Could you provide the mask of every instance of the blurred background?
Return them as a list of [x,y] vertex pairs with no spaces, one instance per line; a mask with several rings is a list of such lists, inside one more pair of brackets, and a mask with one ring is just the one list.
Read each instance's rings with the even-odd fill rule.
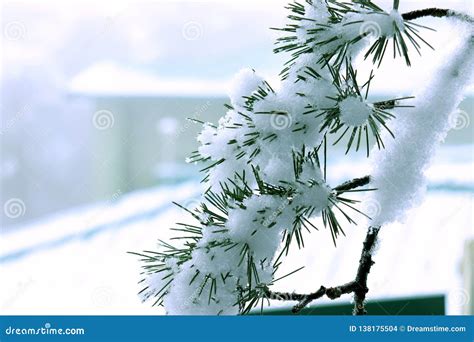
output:
[[[201,128],[185,118],[215,122],[225,113],[226,91],[231,76],[244,67],[252,67],[275,85],[286,56],[271,53],[276,33],[268,28],[286,24],[285,0],[238,1],[24,1],[1,1],[0,195],[0,278],[0,313],[10,314],[55,313],[157,313],[136,299],[138,264],[125,251],[153,248],[156,238],[168,238],[167,228],[184,215],[168,204],[174,199],[192,206],[200,190],[198,168],[183,161],[197,147],[196,136]],[[426,275],[424,282],[401,285],[386,272],[373,280],[379,297],[439,294],[446,296],[447,313],[473,313],[472,295],[473,223],[473,93],[470,89],[460,108],[452,117],[455,124],[428,174],[430,182],[428,199],[405,224],[389,230],[379,257],[400,271],[400,277]],[[459,27],[451,21],[424,19],[419,22],[435,28],[437,32],[425,31],[424,36],[437,50],[425,48],[423,58],[415,58],[410,70],[400,61],[383,63],[371,88],[376,96],[382,98],[411,94],[423,85],[457,42]],[[348,260],[357,260],[364,230],[358,229],[335,251],[325,236],[313,243],[325,258],[315,258],[314,251],[303,251],[288,262],[290,266],[306,264],[309,271],[301,276],[308,289],[315,288],[314,282],[343,281],[355,268]],[[332,159],[333,181],[338,181],[360,176],[366,165],[361,155],[348,161],[340,156]],[[473,13],[472,1],[402,1],[400,11],[437,6]],[[383,8],[390,9],[392,1],[378,1]],[[420,262],[407,266],[419,257]],[[293,279],[287,286],[296,286]]]

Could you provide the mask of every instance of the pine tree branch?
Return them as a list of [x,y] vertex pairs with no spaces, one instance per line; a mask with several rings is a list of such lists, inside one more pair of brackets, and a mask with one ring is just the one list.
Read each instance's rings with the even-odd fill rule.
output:
[[373,250],[376,243],[378,234],[380,227],[369,227],[364,243],[355,280],[339,286],[327,288],[322,286],[315,292],[309,294],[305,294],[278,292],[273,292],[266,288],[264,290],[264,298],[269,299],[288,301],[299,301],[292,309],[292,313],[298,313],[313,301],[326,296],[333,300],[338,298],[345,294],[354,293],[354,297],[355,301],[353,315],[366,315],[365,304],[365,298],[368,291],[367,283],[368,275],[374,263],[372,259]]
[[387,101],[383,101],[375,103],[374,102],[374,107],[380,109],[384,110],[391,109],[395,108],[396,104],[396,100],[389,100]]
[[365,240],[363,244],[363,248],[355,281],[357,285],[354,292],[354,299],[355,301],[353,313],[355,315],[364,315],[367,313],[365,309],[365,301],[366,295],[369,290],[367,284],[368,275],[374,263],[372,259],[372,255],[374,247],[377,241],[377,237],[380,229],[380,227],[369,227]]
[[465,22],[470,23],[474,23],[474,18],[473,18],[467,14],[448,9],[430,8],[425,9],[417,10],[411,12],[403,13],[402,16],[404,20],[414,20],[419,18],[428,16],[441,18],[444,17],[453,17]]
[[292,309],[292,313],[298,313],[313,301],[326,296],[331,299],[339,298],[343,294],[345,294],[354,292],[357,286],[354,281],[346,284],[340,286],[328,288],[322,286],[315,292],[308,294],[289,293],[281,292],[276,292],[270,291],[267,287],[264,291],[264,298],[269,299],[285,301],[299,301]]
[[[353,315],[365,315],[367,312],[365,308],[365,298],[369,290],[367,284],[368,276],[374,263],[372,256],[380,228],[369,226],[363,245],[355,280],[339,286],[327,288],[323,285],[315,292],[308,294],[273,292],[266,288],[264,290],[264,297],[268,299],[291,301],[299,301],[292,309],[292,313],[298,313],[313,301],[326,296],[332,300],[338,298],[342,295],[352,293],[354,294],[354,304]],[[402,13],[403,20],[414,20],[420,18],[429,16],[434,17],[452,17],[471,24],[474,23],[474,19],[467,14],[462,13],[447,9],[431,8]],[[338,194],[369,184],[370,180],[370,176],[364,176],[343,183],[333,189]],[[396,105],[396,100],[375,103],[376,107],[384,109],[393,109]],[[397,11],[399,6],[399,0],[394,0],[393,7]]]
[[398,10],[399,6],[399,0],[394,0],[393,4],[393,8],[394,10]]
[[340,185],[332,189],[335,191],[339,194],[344,192],[347,191],[369,184],[370,180],[370,176],[366,175],[368,176],[365,176],[360,178],[356,178],[345,182]]

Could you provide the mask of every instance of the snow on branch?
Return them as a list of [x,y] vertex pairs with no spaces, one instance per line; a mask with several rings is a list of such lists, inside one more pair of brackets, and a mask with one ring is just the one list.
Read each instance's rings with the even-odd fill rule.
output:
[[[402,15],[398,11],[398,0],[389,14],[370,1],[362,0],[346,3],[330,0],[309,0],[288,4],[290,24],[278,29],[282,34],[276,43],[275,53],[286,53],[289,57],[281,72],[281,85],[273,87],[253,70],[245,69],[236,76],[229,93],[230,99],[226,113],[217,124],[203,123],[203,129],[198,138],[200,145],[187,161],[202,164],[203,181],[208,187],[197,208],[183,208],[195,222],[177,224],[176,246],[161,240],[159,250],[138,253],[143,264],[142,298],[164,306],[168,314],[242,314],[269,299],[286,299],[299,301],[293,311],[298,312],[312,301],[326,295],[333,299],[351,292],[355,299],[355,314],[365,314],[364,303],[367,291],[367,278],[373,264],[372,254],[381,225],[399,218],[417,197],[419,186],[423,179],[423,171],[435,149],[449,128],[449,115],[459,102],[472,64],[471,41],[466,42],[425,91],[417,96],[415,108],[405,103],[410,97],[372,101],[370,87],[375,74],[362,78],[357,72],[356,57],[361,55],[377,66],[381,64],[389,47],[410,66],[410,50],[420,51],[423,45],[431,47],[421,36],[422,27],[411,20],[426,15],[460,17],[444,10],[424,10]],[[364,245],[355,279],[347,284],[331,288],[321,287],[314,293],[307,295],[274,293],[269,288],[282,278],[276,272],[293,246],[303,248],[306,232],[327,227],[335,245],[337,238],[344,234],[343,225],[355,225],[357,219],[365,215],[350,194],[356,191],[372,191],[374,198],[381,203],[382,214],[373,218]],[[347,155],[361,151],[372,158],[373,174],[334,186],[327,183],[328,160],[335,146],[343,145]]]
[[371,159],[372,168],[371,177],[371,185],[379,190],[371,193],[372,199],[381,207],[377,217],[373,217],[372,224],[381,225],[402,219],[407,210],[420,202],[426,186],[426,178],[424,173],[430,164],[433,155],[453,125],[453,114],[463,99],[464,91],[472,79],[474,67],[474,58],[472,36],[472,29],[463,38],[461,43],[449,57],[444,65],[434,72],[431,82],[415,96],[413,103],[414,107],[404,110],[393,123],[391,128],[397,139],[387,141],[384,151],[374,150]]

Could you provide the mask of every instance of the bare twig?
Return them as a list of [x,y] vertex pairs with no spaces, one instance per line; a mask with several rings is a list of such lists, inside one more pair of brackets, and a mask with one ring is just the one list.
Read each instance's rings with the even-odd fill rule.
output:
[[355,303],[353,313],[355,315],[362,315],[366,314],[365,305],[365,298],[368,291],[367,283],[368,275],[373,264],[372,255],[373,249],[376,243],[378,234],[380,227],[369,227],[364,243],[355,280],[339,286],[327,288],[322,286],[315,292],[308,294],[289,293],[279,292],[273,292],[265,287],[263,297],[269,299],[289,301],[295,301],[299,302],[292,308],[292,313],[298,313],[313,301],[326,296],[333,300],[338,298],[345,294],[354,293]]
[[470,23],[474,23],[474,18],[473,18],[467,14],[458,12],[448,9],[430,8],[426,8],[428,9],[417,10],[409,12],[402,14],[403,20],[413,20],[424,17],[428,16],[441,18],[442,17],[453,17],[465,22]]
[[370,176],[365,176],[360,178],[356,178],[349,181],[347,181],[336,187],[332,189],[338,193],[342,193],[346,191],[352,190],[359,187],[369,184],[370,180]]
[[355,301],[353,315],[364,315],[367,313],[365,309],[365,300],[366,294],[369,290],[367,284],[368,275],[374,262],[372,259],[372,253],[377,240],[378,233],[381,227],[369,227],[365,240],[363,244],[363,248],[359,262],[359,265],[355,281],[356,285],[357,285],[354,291],[354,299]]

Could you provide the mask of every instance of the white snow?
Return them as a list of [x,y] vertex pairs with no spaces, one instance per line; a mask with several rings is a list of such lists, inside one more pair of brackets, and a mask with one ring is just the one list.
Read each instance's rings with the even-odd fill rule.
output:
[[366,123],[369,117],[372,113],[373,109],[366,104],[363,100],[357,97],[353,96],[349,96],[343,100],[339,103],[340,115],[341,121],[348,125],[353,126],[360,126]]
[[372,199],[382,208],[372,222],[376,226],[402,219],[408,209],[420,203],[425,189],[426,182],[425,171],[429,165],[436,150],[445,138],[452,125],[450,117],[464,97],[463,93],[466,87],[472,79],[474,58],[471,36],[472,32],[468,31],[464,36],[461,43],[438,70],[432,71],[433,80],[417,94],[414,102],[415,108],[398,112],[392,126],[395,139],[385,139],[386,143],[385,150],[378,151],[374,148],[372,160],[371,183],[379,191],[373,192]]
[[[343,126],[352,127],[366,125],[374,111],[374,105],[362,99],[357,84],[356,73],[345,64],[330,69],[321,61],[328,53],[336,56],[344,50],[347,62],[356,57],[369,41],[381,36],[390,37],[405,29],[400,15],[395,11],[389,13],[374,13],[354,3],[353,10],[337,23],[331,23],[326,1],[316,1],[305,4],[306,12],[292,41],[309,51],[297,57],[290,63],[284,80],[274,90],[254,70],[244,69],[235,76],[229,94],[232,107],[215,128],[207,123],[198,139],[203,145],[199,149],[201,160],[208,167],[208,184],[213,192],[219,193],[223,184],[253,189],[243,197],[231,199],[237,203],[226,204],[216,221],[198,222],[204,233],[195,246],[187,247],[191,256],[162,280],[171,277],[165,289],[164,304],[168,314],[233,314],[238,313],[239,289],[252,290],[252,286],[271,286],[276,267],[272,263],[280,248],[283,232],[292,233],[299,228],[297,216],[306,213],[304,219],[316,219],[334,206],[338,209],[335,195],[323,177],[317,161],[306,153],[318,148],[326,134],[331,135]],[[419,97],[416,109],[401,113],[393,125],[396,136],[395,144],[384,132],[387,150],[375,151],[373,159],[372,186],[378,189],[372,197],[365,198],[363,202],[373,225],[381,225],[398,219],[418,200],[423,178],[423,172],[435,149],[449,129],[449,115],[459,105],[464,87],[470,80],[471,60],[471,45],[459,47],[459,54]],[[263,183],[285,186],[285,194],[267,194],[265,189],[256,190],[256,180],[242,181],[238,175],[245,174],[250,175],[257,169]],[[304,150],[304,160],[300,163],[294,156]],[[335,107],[328,111],[327,98],[333,102],[328,107]],[[449,96],[449,100],[442,99],[442,94]],[[349,178],[362,176],[358,173]],[[157,289],[150,288],[152,295]],[[323,29],[317,24],[326,24]],[[165,258],[176,258],[173,254]],[[375,124],[370,122],[372,131]]]
[[257,74],[253,69],[244,68],[237,73],[232,80],[228,93],[229,96],[233,105],[242,106],[245,102],[244,96],[250,96],[258,87],[262,85],[263,78]]

